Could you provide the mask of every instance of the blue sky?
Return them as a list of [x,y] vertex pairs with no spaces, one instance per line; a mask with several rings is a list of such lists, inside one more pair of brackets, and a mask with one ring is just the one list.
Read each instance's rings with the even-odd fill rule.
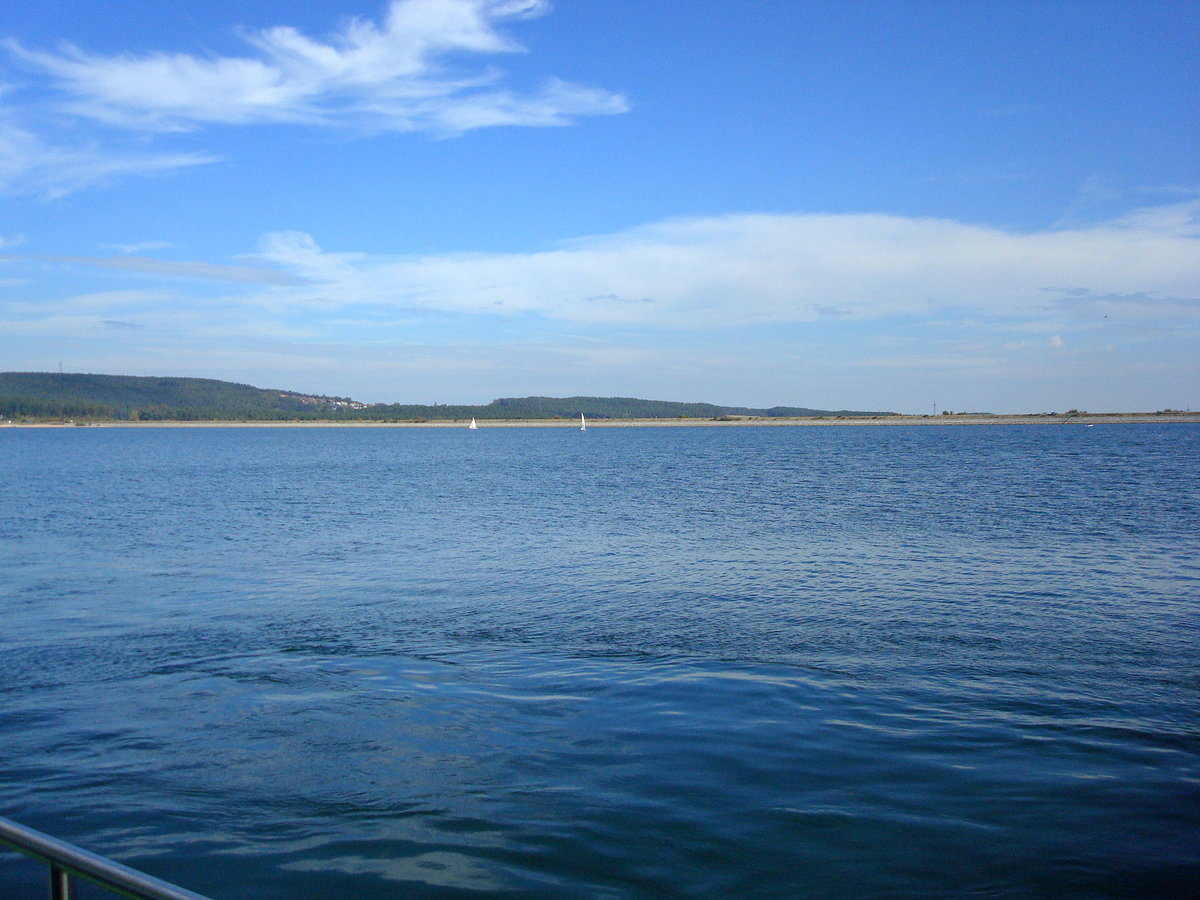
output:
[[592,394],[743,404],[938,411],[1144,410],[1200,406],[1200,5],[1152,0],[1057,2],[808,2],[804,0],[445,0],[157,3],[8,0],[0,9],[0,369],[200,376],[384,402],[486,402],[499,396]]

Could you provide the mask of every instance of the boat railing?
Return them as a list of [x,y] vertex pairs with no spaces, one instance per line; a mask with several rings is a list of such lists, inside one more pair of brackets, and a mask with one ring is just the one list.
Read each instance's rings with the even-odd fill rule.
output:
[[209,900],[203,896],[141,872],[0,816],[0,844],[46,863],[49,867],[49,895],[52,900],[71,900],[74,894],[74,880],[80,877],[119,896],[139,900]]

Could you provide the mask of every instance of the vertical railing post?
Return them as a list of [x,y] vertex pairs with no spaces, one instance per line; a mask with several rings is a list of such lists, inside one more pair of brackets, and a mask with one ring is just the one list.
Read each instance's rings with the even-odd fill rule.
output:
[[72,893],[71,886],[71,878],[69,873],[54,863],[50,863],[49,867],[50,873],[50,894],[51,900],[71,900]]

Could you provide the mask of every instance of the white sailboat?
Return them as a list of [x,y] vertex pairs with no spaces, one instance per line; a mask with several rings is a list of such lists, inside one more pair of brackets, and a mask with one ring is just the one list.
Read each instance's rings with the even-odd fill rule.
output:
[[580,431],[586,431],[586,423],[583,412],[581,412],[580,417]]
[[478,426],[474,417],[472,417],[471,421],[468,427],[471,430],[477,430]]

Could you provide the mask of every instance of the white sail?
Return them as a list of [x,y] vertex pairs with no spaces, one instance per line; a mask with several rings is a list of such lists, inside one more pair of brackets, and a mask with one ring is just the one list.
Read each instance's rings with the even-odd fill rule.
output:
[[580,415],[580,430],[582,431],[586,430],[586,423],[583,412]]
[[473,430],[477,430],[477,426],[476,421],[474,417],[472,417],[469,427],[469,429]]

